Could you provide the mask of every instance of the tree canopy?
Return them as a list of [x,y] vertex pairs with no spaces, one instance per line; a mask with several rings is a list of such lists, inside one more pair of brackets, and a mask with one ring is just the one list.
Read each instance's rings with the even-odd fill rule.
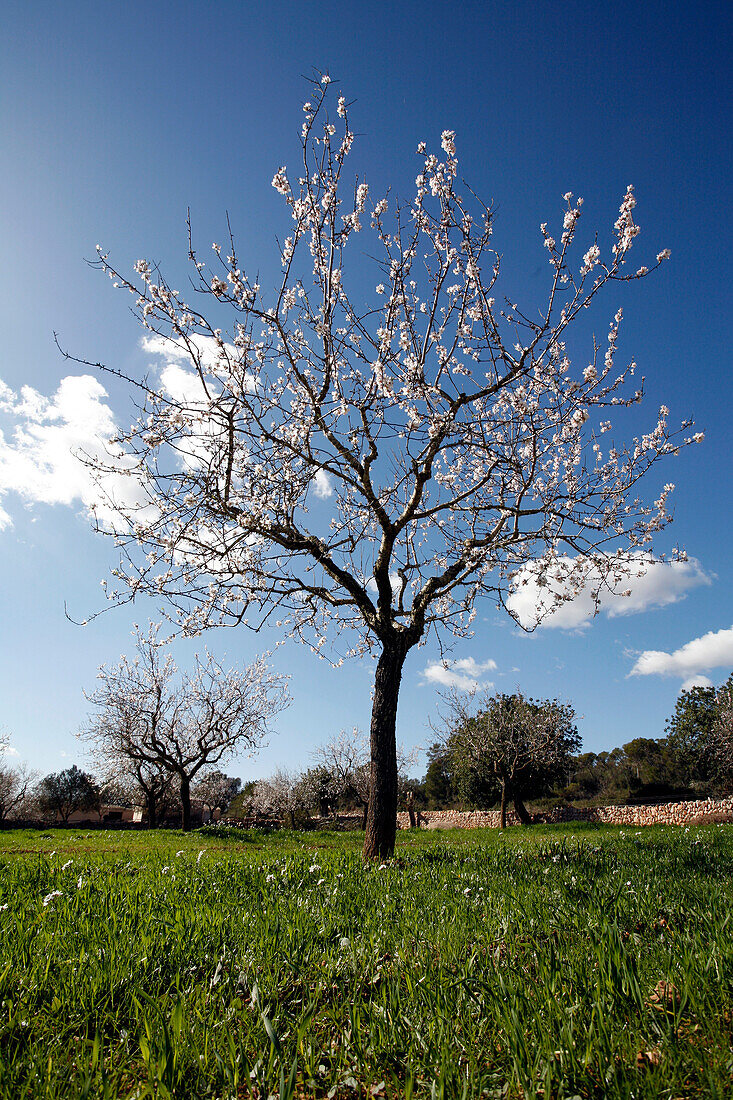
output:
[[155,625],[145,635],[137,631],[135,659],[122,658],[116,666],[99,669],[100,686],[88,697],[96,709],[83,735],[95,745],[98,756],[110,765],[132,765],[150,800],[154,793],[152,784],[165,774],[175,778],[181,800],[183,829],[189,829],[191,818],[191,782],[204,771],[232,756],[237,751],[255,751],[268,733],[270,720],[289,703],[285,679],[271,671],[262,657],[241,670],[226,669],[209,654],[196,660],[192,673],[179,670],[170,654],[165,655]]
[[445,746],[455,788],[462,797],[474,805],[490,805],[501,797],[501,826],[505,828],[507,805],[511,800],[521,821],[530,822],[523,800],[548,792],[561,780],[566,781],[571,764],[571,754],[580,748],[581,740],[574,722],[574,711],[570,705],[553,700],[533,701],[519,692],[512,694],[484,695],[478,698],[453,694],[448,697]]
[[[347,161],[355,141],[348,103],[324,74],[304,106],[298,169],[278,168],[271,182],[286,206],[290,229],[280,248],[282,277],[270,294],[241,262],[233,234],[207,265],[188,238],[196,295],[187,298],[148,259],[137,262],[135,278],[124,277],[100,248],[99,265],[131,299],[147,333],[146,348],[176,368],[134,383],[143,406],[138,420],[110,446],[108,462],[96,462],[101,497],[97,525],[114,536],[123,552],[112,601],[145,591],[164,598],[184,633],[194,634],[214,623],[273,624],[325,655],[336,641],[335,663],[370,650],[378,655],[370,735],[370,792],[364,855],[381,859],[394,849],[397,796],[395,723],[401,676],[407,653],[434,632],[439,639],[470,636],[477,596],[486,593],[516,616],[511,595],[531,579],[544,589],[543,615],[588,585],[596,603],[605,587],[621,592],[652,558],[652,537],[670,521],[668,482],[647,503],[637,488],[654,463],[702,436],[671,429],[663,405],[645,433],[626,442],[617,436],[616,414],[643,400],[635,363],[616,365],[622,311],[615,308],[604,342],[595,339],[576,367],[566,346],[571,327],[607,288],[644,278],[668,257],[668,249],[636,268],[627,264],[639,230],[632,187],[623,195],[609,248],[581,227],[582,199],[565,194],[557,230],[541,225],[547,282],[541,301],[518,302],[501,290],[501,254],[493,242],[496,215],[459,178],[456,135],[445,129],[437,154],[419,143],[414,197],[406,204],[372,192],[364,178],[348,178]],[[371,277],[364,256],[376,251]]]
[[58,773],[47,774],[40,782],[36,791],[37,800],[42,813],[52,817],[58,816],[65,824],[74,812],[98,810],[100,801],[99,788],[93,776],[74,765]]

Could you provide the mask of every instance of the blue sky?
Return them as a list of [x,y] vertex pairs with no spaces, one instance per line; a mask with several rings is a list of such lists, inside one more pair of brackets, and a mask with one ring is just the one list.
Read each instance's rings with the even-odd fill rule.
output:
[[[274,171],[295,159],[306,82],[314,67],[328,71],[345,89],[359,143],[354,155],[376,192],[390,184],[409,195],[418,140],[438,145],[443,128],[456,130],[463,176],[497,209],[496,235],[510,292],[539,305],[543,257],[538,223],[557,217],[566,190],[585,196],[584,223],[608,231],[629,181],[637,188],[640,262],[669,246],[673,257],[653,278],[605,296],[607,320],[624,305],[619,355],[636,360],[646,378],[645,424],[665,402],[674,421],[692,414],[706,441],[664,468],[661,479],[675,481],[675,523],[659,542],[660,552],[679,542],[698,563],[676,589],[663,582],[640,593],[637,613],[571,620],[525,635],[488,603],[480,608],[475,636],[450,654],[467,669],[496,664],[479,675],[502,689],[567,698],[576,706],[586,748],[599,751],[637,736],[661,736],[682,682],[697,675],[719,683],[733,666],[731,407],[729,260],[730,240],[730,20],[724,4],[616,3],[340,3],[246,5],[239,3],[15,3],[5,0],[0,51],[0,136],[5,156],[0,182],[4,262],[0,271],[0,381],[17,396],[25,385],[51,401],[57,427],[69,410],[53,400],[62,378],[84,372],[60,357],[52,333],[73,353],[135,373],[145,366],[138,326],[105,278],[85,264],[99,241],[124,271],[141,256],[160,261],[172,280],[185,277],[187,207],[202,248],[222,236],[228,211],[248,268],[259,268],[264,286],[279,270],[275,238],[286,230],[282,204],[269,185]],[[36,399],[16,397],[0,418],[0,637],[0,718],[18,755],[46,773],[83,757],[74,735],[88,711],[82,692],[93,689],[97,666],[131,649],[130,625],[158,616],[152,604],[111,612],[80,628],[65,617],[86,618],[102,605],[100,582],[115,562],[112,545],[94,535],[62,462],[36,479],[17,467],[18,432],[39,424]],[[247,777],[306,763],[312,747],[344,726],[368,729],[371,661],[333,671],[293,643],[277,650],[276,667],[292,676],[293,704],[259,758],[234,763],[230,770]],[[408,746],[428,742],[437,686],[424,673],[438,653],[428,647],[412,652],[405,670],[398,723],[400,739]],[[205,639],[214,653],[240,664],[278,639],[222,630]],[[127,392],[103,378],[108,404],[120,424],[131,416]],[[641,654],[651,651],[669,655],[645,661],[646,675],[628,676]],[[191,658],[193,642],[178,644],[180,660]]]

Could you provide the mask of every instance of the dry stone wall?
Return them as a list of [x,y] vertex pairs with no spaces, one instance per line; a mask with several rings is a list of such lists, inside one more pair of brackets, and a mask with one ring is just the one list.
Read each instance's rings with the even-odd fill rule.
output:
[[[723,799],[711,799],[650,805],[586,807],[588,808],[560,807],[550,812],[536,815],[534,819],[537,823],[552,823],[566,821],[578,821],[635,826],[662,824],[684,825],[724,819],[728,817],[733,821],[733,796]],[[455,810],[427,810],[416,812],[417,823],[420,828],[432,829],[500,827],[500,810],[459,811]],[[398,828],[405,829],[410,827],[409,816],[405,811],[397,814]],[[511,808],[507,813],[507,825],[515,825],[520,822]]]

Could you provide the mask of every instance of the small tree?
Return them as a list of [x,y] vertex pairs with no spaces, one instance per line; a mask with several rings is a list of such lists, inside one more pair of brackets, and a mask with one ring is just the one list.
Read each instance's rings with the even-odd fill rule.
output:
[[308,790],[302,786],[300,774],[284,769],[278,769],[270,778],[257,781],[252,798],[252,806],[255,814],[276,817],[281,824],[286,823],[294,830],[304,818],[308,819]]
[[715,743],[714,755],[718,777],[726,790],[730,791],[733,787],[733,674],[716,691],[716,712],[714,729]]
[[242,670],[226,670],[208,652],[203,660],[197,657],[193,673],[179,672],[171,656],[164,656],[154,625],[146,635],[136,634],[137,655],[131,662],[125,657],[111,669],[102,666],[98,675],[102,685],[88,697],[97,709],[83,735],[94,743],[98,754],[113,764],[120,762],[138,767],[141,776],[153,777],[162,772],[174,778],[179,788],[183,830],[191,828],[191,783],[202,771],[231,757],[237,751],[257,749],[268,732],[270,720],[289,703],[284,679],[271,672],[262,657]]
[[192,789],[192,795],[201,802],[204,808],[213,816],[217,809],[223,814],[227,812],[232,802],[240,791],[242,785],[241,779],[229,776],[219,770],[214,770],[204,775]]
[[666,725],[667,745],[674,756],[687,784],[704,787],[715,780],[718,769],[715,732],[717,713],[716,689],[712,686],[696,686],[681,692],[677,699],[674,712]]
[[[540,302],[519,303],[499,292],[500,254],[493,246],[494,212],[459,183],[455,133],[443,130],[438,155],[418,145],[418,172],[413,202],[370,201],[368,184],[347,178],[346,161],[355,141],[344,96],[328,116],[329,76],[323,75],[305,106],[298,180],[279,167],[271,183],[286,204],[291,226],[281,250],[282,278],[269,298],[241,266],[233,237],[208,269],[188,243],[198,297],[191,303],[144,259],[131,280],[114,268],[101,248],[98,263],[118,287],[130,293],[153,352],[189,365],[177,382],[136,382],[145,406],[139,419],[110,447],[109,461],[96,463],[102,497],[96,520],[126,551],[113,600],[146,591],[169,602],[183,631],[192,634],[221,621],[257,628],[279,615],[278,626],[324,655],[331,630],[355,630],[358,640],[346,656],[372,652],[377,656],[370,737],[370,785],[364,857],[384,858],[394,851],[398,784],[395,728],[401,677],[408,653],[429,635],[469,636],[477,597],[486,593],[516,616],[510,596],[529,579],[543,587],[545,615],[588,584],[597,604],[603,589],[621,593],[652,559],[651,537],[670,521],[668,483],[648,505],[637,494],[640,480],[656,462],[693,440],[670,431],[664,405],[647,433],[625,445],[610,435],[613,414],[643,399],[633,380],[636,366],[615,366],[621,309],[610,323],[605,348],[596,342],[573,371],[566,345],[573,325],[608,287],[642,278],[669,257],[664,249],[648,267],[625,267],[638,232],[632,187],[623,196],[610,249],[591,231],[579,249],[581,201],[566,193],[557,234],[541,225],[548,284]],[[352,256],[362,268],[371,248],[354,240],[370,224],[375,238],[374,297],[364,306],[364,273],[351,271]],[[138,476],[139,491],[126,497],[116,491],[120,474]]]
[[437,742],[429,747],[427,754],[429,762],[425,777],[424,785],[428,808],[435,809],[442,809],[447,807],[452,803],[454,796],[453,784],[451,770],[451,757],[444,744]]
[[145,806],[148,827],[153,829],[180,805],[174,774],[159,763],[152,763],[144,759],[116,756],[110,744],[106,743],[102,749],[98,747],[96,757],[100,770],[107,776],[101,788],[103,797],[109,801],[116,785],[125,792],[127,798],[132,804]]
[[307,769],[301,776],[299,783],[300,787],[304,793],[304,797],[309,808],[313,810],[321,817],[327,817],[333,810],[335,803],[333,778],[330,772],[322,765]]
[[477,789],[489,799],[498,792],[501,800],[501,827],[505,828],[508,801],[512,801],[518,816],[525,825],[532,822],[524,804],[524,799],[544,793],[562,779],[566,779],[571,763],[571,754],[579,750],[581,742],[574,720],[573,707],[554,700],[536,701],[525,697],[520,693],[466,698],[454,693],[447,697],[448,709],[446,748],[450,754],[459,791],[474,797]]
[[0,823],[22,815],[27,808],[28,797],[32,784],[37,780],[37,773],[30,770],[26,764],[12,765],[7,755],[10,749],[10,735],[4,730],[0,728]]
[[254,812],[254,801],[257,781],[253,780],[249,780],[244,782],[239,793],[235,796],[230,805],[226,815],[228,819],[236,821],[250,817]]
[[369,760],[369,743],[359,729],[355,727],[351,730],[343,729],[313,751],[312,757],[317,766],[325,772],[328,778],[330,800],[334,806],[358,806],[362,812],[362,824],[366,824],[369,796],[370,773]]
[[[335,805],[358,806],[362,812],[362,826],[366,828],[373,770],[370,766],[370,742],[356,726],[351,731],[344,729],[314,750],[312,756],[318,768],[328,776],[328,789],[331,802]],[[406,792],[407,769],[415,760],[416,752],[409,753],[397,744],[396,753],[398,797]]]
[[33,772],[24,763],[14,767],[9,765],[0,755],[0,823],[21,816],[27,803],[30,790],[37,777],[37,773]]
[[41,780],[36,790],[38,804],[43,814],[52,817],[60,817],[65,824],[74,812],[99,810],[99,789],[94,777],[74,765],[58,773],[52,773]]

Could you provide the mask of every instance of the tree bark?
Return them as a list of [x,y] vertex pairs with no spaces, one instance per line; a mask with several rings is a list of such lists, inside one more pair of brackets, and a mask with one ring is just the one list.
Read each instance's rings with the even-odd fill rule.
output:
[[400,683],[407,647],[398,640],[385,645],[378,662],[375,679],[370,736],[371,752],[370,785],[363,854],[364,860],[382,860],[392,856],[395,847],[398,792],[396,746],[396,719]]
[[506,780],[502,778],[501,783],[501,799],[500,822],[500,827],[502,830],[506,828],[507,810],[507,797]]
[[157,826],[157,800],[155,794],[150,790],[147,795],[148,827],[154,830]]
[[523,825],[533,825],[533,820],[522,800],[519,796],[515,795],[513,799],[513,804],[518,817],[520,821]]
[[191,827],[191,811],[190,788],[190,781],[188,777],[180,775],[180,793],[182,817],[182,831],[189,831]]

